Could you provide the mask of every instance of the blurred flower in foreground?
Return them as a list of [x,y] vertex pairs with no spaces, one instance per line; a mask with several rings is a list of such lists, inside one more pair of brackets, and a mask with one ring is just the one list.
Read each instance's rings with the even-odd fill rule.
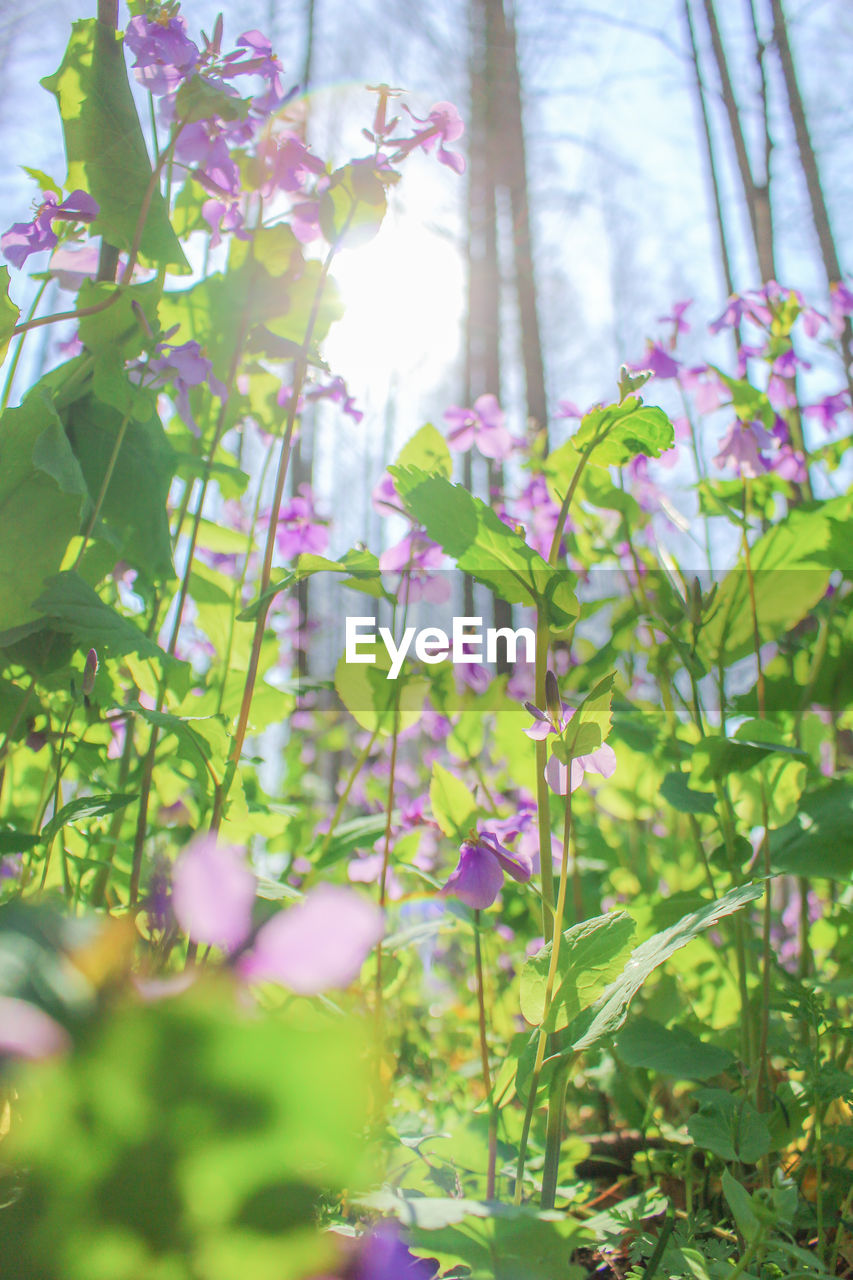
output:
[[526,853],[513,853],[500,843],[495,835],[482,831],[475,839],[467,840],[461,846],[458,865],[448,880],[443,891],[444,895],[454,894],[473,909],[485,909],[492,905],[502,888],[504,873],[508,874],[517,881],[526,882],[531,878],[533,871],[532,858]]
[[[311,890],[299,904],[277,913],[259,929],[250,946],[237,957],[236,971],[247,980],[278,982],[305,996],[335,987],[347,987],[357,975],[366,956],[383,934],[384,918],[380,909],[357,893],[340,886],[322,884]],[[233,955],[249,940],[256,881],[238,849],[218,844],[213,834],[195,836],[176,862],[173,873],[172,909],[179,925],[196,944],[214,945]]]

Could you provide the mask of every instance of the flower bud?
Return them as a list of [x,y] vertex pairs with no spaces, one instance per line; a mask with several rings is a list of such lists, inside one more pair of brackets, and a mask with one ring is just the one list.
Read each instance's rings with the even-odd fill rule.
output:
[[95,679],[99,666],[98,657],[94,648],[91,648],[87,654],[82,681],[82,692],[84,696],[88,696],[93,692]]
[[562,718],[562,702],[560,696],[557,678],[554,672],[550,669],[546,672],[545,683],[545,695],[546,709],[551,722],[558,731]]

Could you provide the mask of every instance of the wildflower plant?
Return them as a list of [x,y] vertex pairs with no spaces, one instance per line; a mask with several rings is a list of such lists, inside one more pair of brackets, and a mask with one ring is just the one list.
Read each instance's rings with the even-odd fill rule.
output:
[[[262,31],[194,33],[176,4],[136,4],[120,37],[92,19],[75,23],[61,68],[44,82],[60,108],[69,168],[62,183],[36,170],[35,208],[2,234],[0,345],[6,358],[0,427],[0,1133],[4,1169],[0,1245],[11,1276],[385,1278],[440,1275],[553,1280],[626,1256],[647,1275],[833,1274],[849,1246],[849,1051],[850,603],[849,384],[844,364],[830,365],[853,295],[841,281],[821,309],[775,282],[729,299],[710,336],[741,333],[732,367],[682,359],[688,301],[678,301],[609,397],[583,412],[560,400],[549,448],[488,390],[414,433],[363,497],[387,528],[378,546],[341,549],[333,512],[291,466],[295,445],[320,415],[356,439],[372,425],[322,351],[342,309],[334,263],[377,235],[406,166],[434,162],[462,176],[464,123],[447,101],[424,109],[383,83],[365,99],[365,151],[333,169],[305,140],[284,65]],[[449,618],[470,607],[499,621],[495,600],[531,645],[477,652],[464,618],[455,664]],[[346,616],[379,626],[397,655],[348,662],[340,643]],[[462,455],[477,451],[503,478],[485,498],[454,479]],[[618,1206],[601,1215],[595,1161],[617,1150]],[[50,370],[24,389],[32,332],[47,329]],[[68,309],[43,311],[49,272],[76,298]],[[23,318],[24,267],[42,279]]]

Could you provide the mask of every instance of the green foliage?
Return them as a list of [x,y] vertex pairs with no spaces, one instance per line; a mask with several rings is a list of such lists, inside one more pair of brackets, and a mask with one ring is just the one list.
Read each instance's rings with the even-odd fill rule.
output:
[[636,925],[626,912],[613,912],[574,926],[563,933],[557,964],[557,979],[550,1009],[545,1009],[546,990],[553,943],[548,943],[526,962],[521,974],[520,995],[521,1011],[529,1023],[544,1024],[549,1031],[556,1031],[572,1023],[577,1016],[593,1004],[625,964]]
[[0,1215],[0,1243],[10,1276],[39,1275],[52,1280],[129,1280],[140,1275],[235,1280],[249,1272],[260,1279],[294,1280],[329,1263],[333,1243],[313,1228],[320,1193],[370,1176],[360,1129],[366,1115],[368,1072],[363,1035],[354,1023],[305,1014],[250,1016],[238,1009],[229,987],[209,981],[185,995],[148,1006],[124,1008],[92,1031],[70,1061],[31,1067],[17,1082],[26,1099],[25,1122],[4,1147],[4,1158],[26,1163],[29,1171],[25,1193]]
[[119,36],[93,18],[76,22],[59,70],[41,82],[56,97],[63,124],[68,167],[67,188],[86,188],[101,208],[92,230],[128,253],[134,244],[142,209],[146,209],[139,248],[148,261],[190,270],[170,223],[167,207],[154,178],[120,53]]

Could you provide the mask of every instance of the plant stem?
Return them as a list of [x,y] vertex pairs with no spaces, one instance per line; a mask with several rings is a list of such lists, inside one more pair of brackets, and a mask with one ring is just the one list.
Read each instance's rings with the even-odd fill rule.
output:
[[[0,413],[7,407],[11,394],[12,387],[24,344],[26,333],[21,333],[16,344],[15,350],[11,360],[5,381],[0,406]],[[50,280],[44,279],[39,286],[27,316],[27,322],[32,320]]]
[[[477,988],[479,1032],[482,1077],[486,1100],[490,1100],[492,1089],[488,1050],[483,966],[482,957],[481,934],[482,917],[480,909],[475,909],[474,919],[475,960]],[[490,1102],[488,1142],[488,1160],[486,1197],[489,1201],[495,1198],[496,1186],[497,1113],[494,1104]]]

